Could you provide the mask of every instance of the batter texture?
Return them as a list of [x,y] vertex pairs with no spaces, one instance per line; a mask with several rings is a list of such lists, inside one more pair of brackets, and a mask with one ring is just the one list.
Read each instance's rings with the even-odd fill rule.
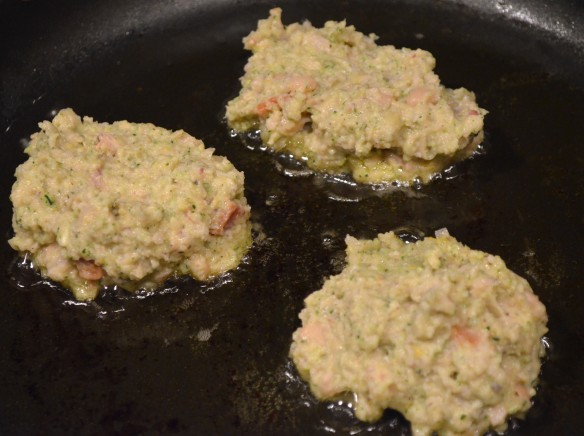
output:
[[386,407],[398,410],[410,421],[414,435],[429,435],[434,431],[442,435],[482,434],[490,428],[500,431],[505,429],[508,415],[521,416],[530,408],[543,352],[541,338],[546,332],[547,317],[545,308],[532,291],[527,281],[507,269],[501,258],[468,248],[443,231],[438,237],[407,244],[390,231],[373,240],[361,241],[347,236],[347,266],[341,273],[327,280],[322,289],[308,296],[301,314],[302,326],[294,333],[290,354],[301,376],[308,381],[315,396],[320,399],[331,399],[348,392],[354,393],[356,417],[365,421],[378,420]]
[[30,158],[16,169],[16,180],[12,192],[14,237],[8,241],[12,247],[23,254],[28,253],[43,275],[69,288],[78,300],[93,300],[104,285],[116,285],[130,291],[142,288],[155,288],[171,275],[190,275],[200,280],[206,280],[237,266],[251,243],[250,209],[244,196],[243,186],[244,178],[225,157],[213,156],[213,149],[206,149],[201,141],[182,131],[171,131],[149,124],[136,124],[121,120],[112,124],[95,122],[91,117],[80,118],[70,109],[63,109],[51,120],[39,124],[41,130],[33,135],[25,151]]
[[366,36],[344,22],[329,21],[321,28],[315,28],[307,21],[284,26],[281,21],[281,9],[270,10],[270,17],[258,22],[258,28],[243,39],[245,49],[253,53],[246,66],[239,95],[227,104],[226,117],[230,126],[237,131],[260,130],[263,142],[276,151],[288,152],[314,169],[331,173],[348,173],[361,183],[397,182],[405,185],[416,179],[424,182],[454,162],[470,155],[481,141],[485,110],[478,107],[473,93],[463,88],[453,90],[443,87],[434,71],[435,59],[428,51],[377,45],[375,35]]

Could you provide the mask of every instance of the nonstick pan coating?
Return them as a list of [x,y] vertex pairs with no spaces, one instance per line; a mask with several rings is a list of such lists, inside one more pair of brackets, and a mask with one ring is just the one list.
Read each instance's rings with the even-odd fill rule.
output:
[[[275,4],[267,1],[32,1],[0,2],[1,145],[0,338],[0,434],[44,434],[409,434],[409,425],[399,414],[388,410],[380,422],[370,425],[357,422],[345,402],[316,403],[286,355],[305,297],[343,267],[345,234],[368,238],[393,229],[412,239],[445,227],[464,244],[501,256],[510,268],[526,278],[549,311],[549,347],[535,401],[525,420],[512,420],[508,435],[576,435],[584,429],[584,301],[581,259],[584,254],[584,153],[582,127],[584,116],[584,10],[574,1],[378,1],[280,1],[286,23],[309,19],[316,25],[345,18],[360,31],[378,33],[381,43],[428,49],[437,57],[437,71],[445,85],[475,90],[479,104],[489,110],[483,152],[427,186],[382,191],[348,185],[307,173],[289,161],[260,150],[255,139],[231,136],[223,120],[224,104],[239,91],[238,80],[248,55],[240,41]],[[169,129],[184,129],[229,158],[246,176],[246,195],[252,207],[256,241],[242,267],[206,285],[187,278],[167,283],[165,291],[148,297],[109,293],[90,304],[76,304],[64,290],[43,281],[14,256],[6,241],[11,235],[9,194],[15,167],[26,159],[22,149],[37,123],[65,106],[101,121],[151,122]]]

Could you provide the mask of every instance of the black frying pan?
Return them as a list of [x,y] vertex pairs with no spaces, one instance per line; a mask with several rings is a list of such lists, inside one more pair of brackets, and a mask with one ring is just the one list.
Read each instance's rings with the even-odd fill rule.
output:
[[[306,175],[287,161],[259,150],[253,139],[232,138],[222,118],[225,103],[239,91],[238,79],[247,58],[240,41],[275,4],[267,1],[194,0],[10,1],[0,3],[1,151],[0,336],[0,434],[9,434],[372,434],[409,434],[408,424],[399,414],[388,410],[381,421],[370,426],[357,421],[344,403],[316,403],[287,357],[292,332],[298,327],[303,298],[320,287],[326,277],[342,270],[345,234],[371,238],[381,231],[398,230],[408,237],[424,236],[443,226],[468,246],[500,255],[514,271],[527,278],[548,309],[550,346],[534,405],[524,421],[512,420],[508,435],[570,435],[584,431],[584,303],[581,259],[584,253],[584,149],[581,123],[584,118],[584,8],[576,1],[387,0],[281,1],[285,23],[309,18],[314,24],[346,18],[361,31],[380,34],[380,43],[428,49],[438,58],[437,72],[448,87],[464,86],[476,92],[481,106],[487,108],[485,153],[459,165],[446,177],[418,189],[400,189],[384,192],[341,186],[319,176]],[[246,195],[253,209],[252,219],[262,234],[239,269],[207,285],[188,279],[171,281],[159,295],[142,296],[108,293],[91,304],[76,304],[63,289],[45,282],[15,258],[6,241],[11,235],[9,194],[15,167],[25,159],[22,147],[39,122],[65,106],[102,121],[152,122],[170,129],[184,129],[229,158],[246,176]]]

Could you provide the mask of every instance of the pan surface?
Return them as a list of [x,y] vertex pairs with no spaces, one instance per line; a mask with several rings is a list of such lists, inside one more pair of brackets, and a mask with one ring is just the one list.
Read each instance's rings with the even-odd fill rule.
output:
[[[480,106],[488,109],[483,152],[427,186],[379,191],[310,174],[284,158],[261,151],[255,138],[231,136],[223,119],[225,103],[236,94],[247,55],[240,41],[275,4],[267,1],[113,1],[30,1],[0,2],[1,151],[0,214],[0,434],[36,434],[409,434],[409,425],[399,414],[388,410],[377,424],[359,423],[344,402],[316,402],[288,359],[289,344],[305,297],[343,267],[345,234],[369,238],[394,229],[412,238],[430,234],[444,226],[463,244],[501,256],[512,270],[525,277],[549,311],[549,347],[534,405],[524,420],[512,420],[508,435],[578,434],[584,427],[584,299],[581,261],[584,257],[584,152],[581,123],[584,118],[584,9],[573,1],[362,0],[280,1],[286,23],[307,19],[319,26],[329,19],[345,19],[360,31],[379,34],[381,43],[430,50],[437,58],[437,72],[446,86],[475,90]],[[6,242],[11,235],[9,195],[15,167],[26,159],[22,149],[37,123],[65,106],[101,121],[151,122],[169,129],[184,129],[229,158],[246,176],[246,195],[251,205],[257,240],[240,268],[206,285],[187,278],[169,282],[162,293],[134,296],[110,292],[90,304],[76,304],[64,290],[42,280],[17,258]]]

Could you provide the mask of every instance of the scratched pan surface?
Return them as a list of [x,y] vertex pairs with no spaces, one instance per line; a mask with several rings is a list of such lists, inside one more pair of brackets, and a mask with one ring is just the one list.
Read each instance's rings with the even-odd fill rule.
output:
[[[398,230],[406,237],[419,237],[444,227],[466,245],[502,256],[510,268],[527,278],[549,311],[549,349],[534,405],[524,420],[513,420],[508,435],[578,434],[584,425],[584,299],[581,262],[584,257],[584,151],[581,121],[584,117],[584,10],[573,1],[548,1],[281,1],[285,23],[307,18],[319,26],[327,19],[346,19],[361,31],[378,33],[381,43],[428,49],[437,56],[437,71],[447,86],[474,89],[482,107],[488,108],[484,152],[427,186],[379,192],[310,175],[292,164],[260,150],[252,138],[231,137],[222,119],[224,103],[235,95],[246,57],[240,41],[273,6],[269,1],[48,1],[0,2],[1,143],[0,340],[0,434],[34,434],[409,434],[409,424],[398,414],[388,410],[380,422],[368,425],[357,422],[346,403],[316,403],[286,357],[305,297],[343,267],[345,234],[371,238],[381,231]],[[189,131],[232,161],[246,176],[246,191],[258,237],[243,266],[208,285],[183,279],[166,284],[165,292],[141,298],[110,292],[91,304],[75,304],[64,290],[43,281],[18,261],[5,241],[11,236],[9,192],[15,167],[24,160],[23,146],[39,122],[65,106],[104,122],[125,119]]]

